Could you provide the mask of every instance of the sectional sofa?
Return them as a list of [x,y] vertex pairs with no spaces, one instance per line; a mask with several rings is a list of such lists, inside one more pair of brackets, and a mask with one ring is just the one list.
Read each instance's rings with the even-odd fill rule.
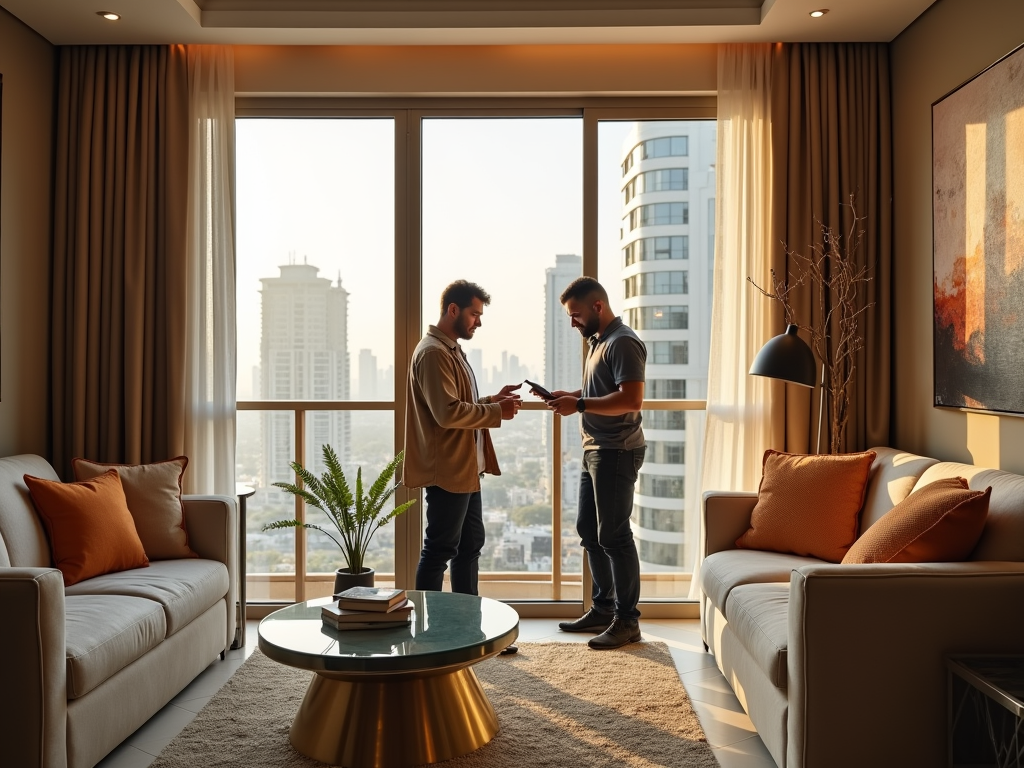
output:
[[735,541],[748,529],[758,494],[706,492],[703,501],[705,559],[700,569],[703,638],[779,768],[905,768],[947,765],[947,677],[943,657],[948,654],[1024,654],[1024,476],[918,456],[881,446],[872,464],[860,521],[860,535],[902,500],[937,478],[966,477],[971,489],[992,488],[984,531],[967,562],[839,564],[785,553],[737,548]]
[[95,576],[65,588],[62,572],[53,568],[46,534],[22,476],[58,480],[53,468],[40,456],[23,455],[0,459],[0,764],[20,768],[91,768],[162,707],[230,646],[234,636],[236,616],[236,509],[231,497],[186,497],[182,499],[189,546],[199,557],[152,560],[146,567]]

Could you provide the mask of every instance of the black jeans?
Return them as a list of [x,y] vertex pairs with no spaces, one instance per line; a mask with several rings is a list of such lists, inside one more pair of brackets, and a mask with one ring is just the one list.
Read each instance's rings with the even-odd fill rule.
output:
[[601,449],[585,451],[580,482],[577,529],[588,556],[593,582],[593,605],[599,611],[627,619],[639,619],[640,577],[639,559],[630,524],[635,483],[646,452],[646,446],[631,450]]
[[424,543],[416,574],[416,590],[442,591],[444,573],[451,560],[451,583],[453,592],[478,595],[479,558],[486,537],[482,517],[481,493],[451,493],[438,486],[430,486],[425,489],[427,524]]

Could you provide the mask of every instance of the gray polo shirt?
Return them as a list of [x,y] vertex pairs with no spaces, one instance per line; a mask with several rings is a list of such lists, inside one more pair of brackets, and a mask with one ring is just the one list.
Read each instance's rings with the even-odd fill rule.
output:
[[[591,337],[584,373],[582,392],[583,397],[600,397],[618,391],[620,383],[631,381],[645,381],[646,347],[631,328],[623,324],[621,318],[617,317],[607,327],[603,335]],[[641,415],[638,411],[616,416],[597,415],[587,412],[581,413],[580,426],[584,450],[603,449],[621,449],[630,450],[646,445],[641,425]]]

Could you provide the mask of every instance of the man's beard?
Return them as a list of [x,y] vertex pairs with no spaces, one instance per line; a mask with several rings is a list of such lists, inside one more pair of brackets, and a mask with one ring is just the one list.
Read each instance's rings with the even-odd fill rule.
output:
[[589,338],[597,333],[600,326],[600,318],[595,316],[588,319],[585,324],[579,328],[581,335],[585,338]]
[[460,315],[455,322],[454,329],[457,335],[460,339],[467,340],[472,339],[473,336],[472,331],[475,329]]

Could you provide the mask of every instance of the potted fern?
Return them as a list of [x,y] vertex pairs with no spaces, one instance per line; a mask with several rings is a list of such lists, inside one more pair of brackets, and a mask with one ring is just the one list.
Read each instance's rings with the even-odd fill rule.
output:
[[296,462],[289,463],[303,485],[278,482],[273,485],[304,499],[305,503],[324,512],[336,530],[336,534],[322,526],[292,519],[275,521],[262,526],[264,531],[300,527],[319,531],[338,544],[347,566],[336,571],[335,594],[352,586],[373,586],[374,571],[364,566],[365,554],[371,539],[377,530],[411,507],[416,501],[408,501],[389,510],[384,507],[397,489],[397,484],[390,485],[403,458],[403,451],[393,458],[365,492],[361,467],[357,470],[354,492],[350,487],[335,451],[328,445],[323,445],[325,472],[319,478]]

